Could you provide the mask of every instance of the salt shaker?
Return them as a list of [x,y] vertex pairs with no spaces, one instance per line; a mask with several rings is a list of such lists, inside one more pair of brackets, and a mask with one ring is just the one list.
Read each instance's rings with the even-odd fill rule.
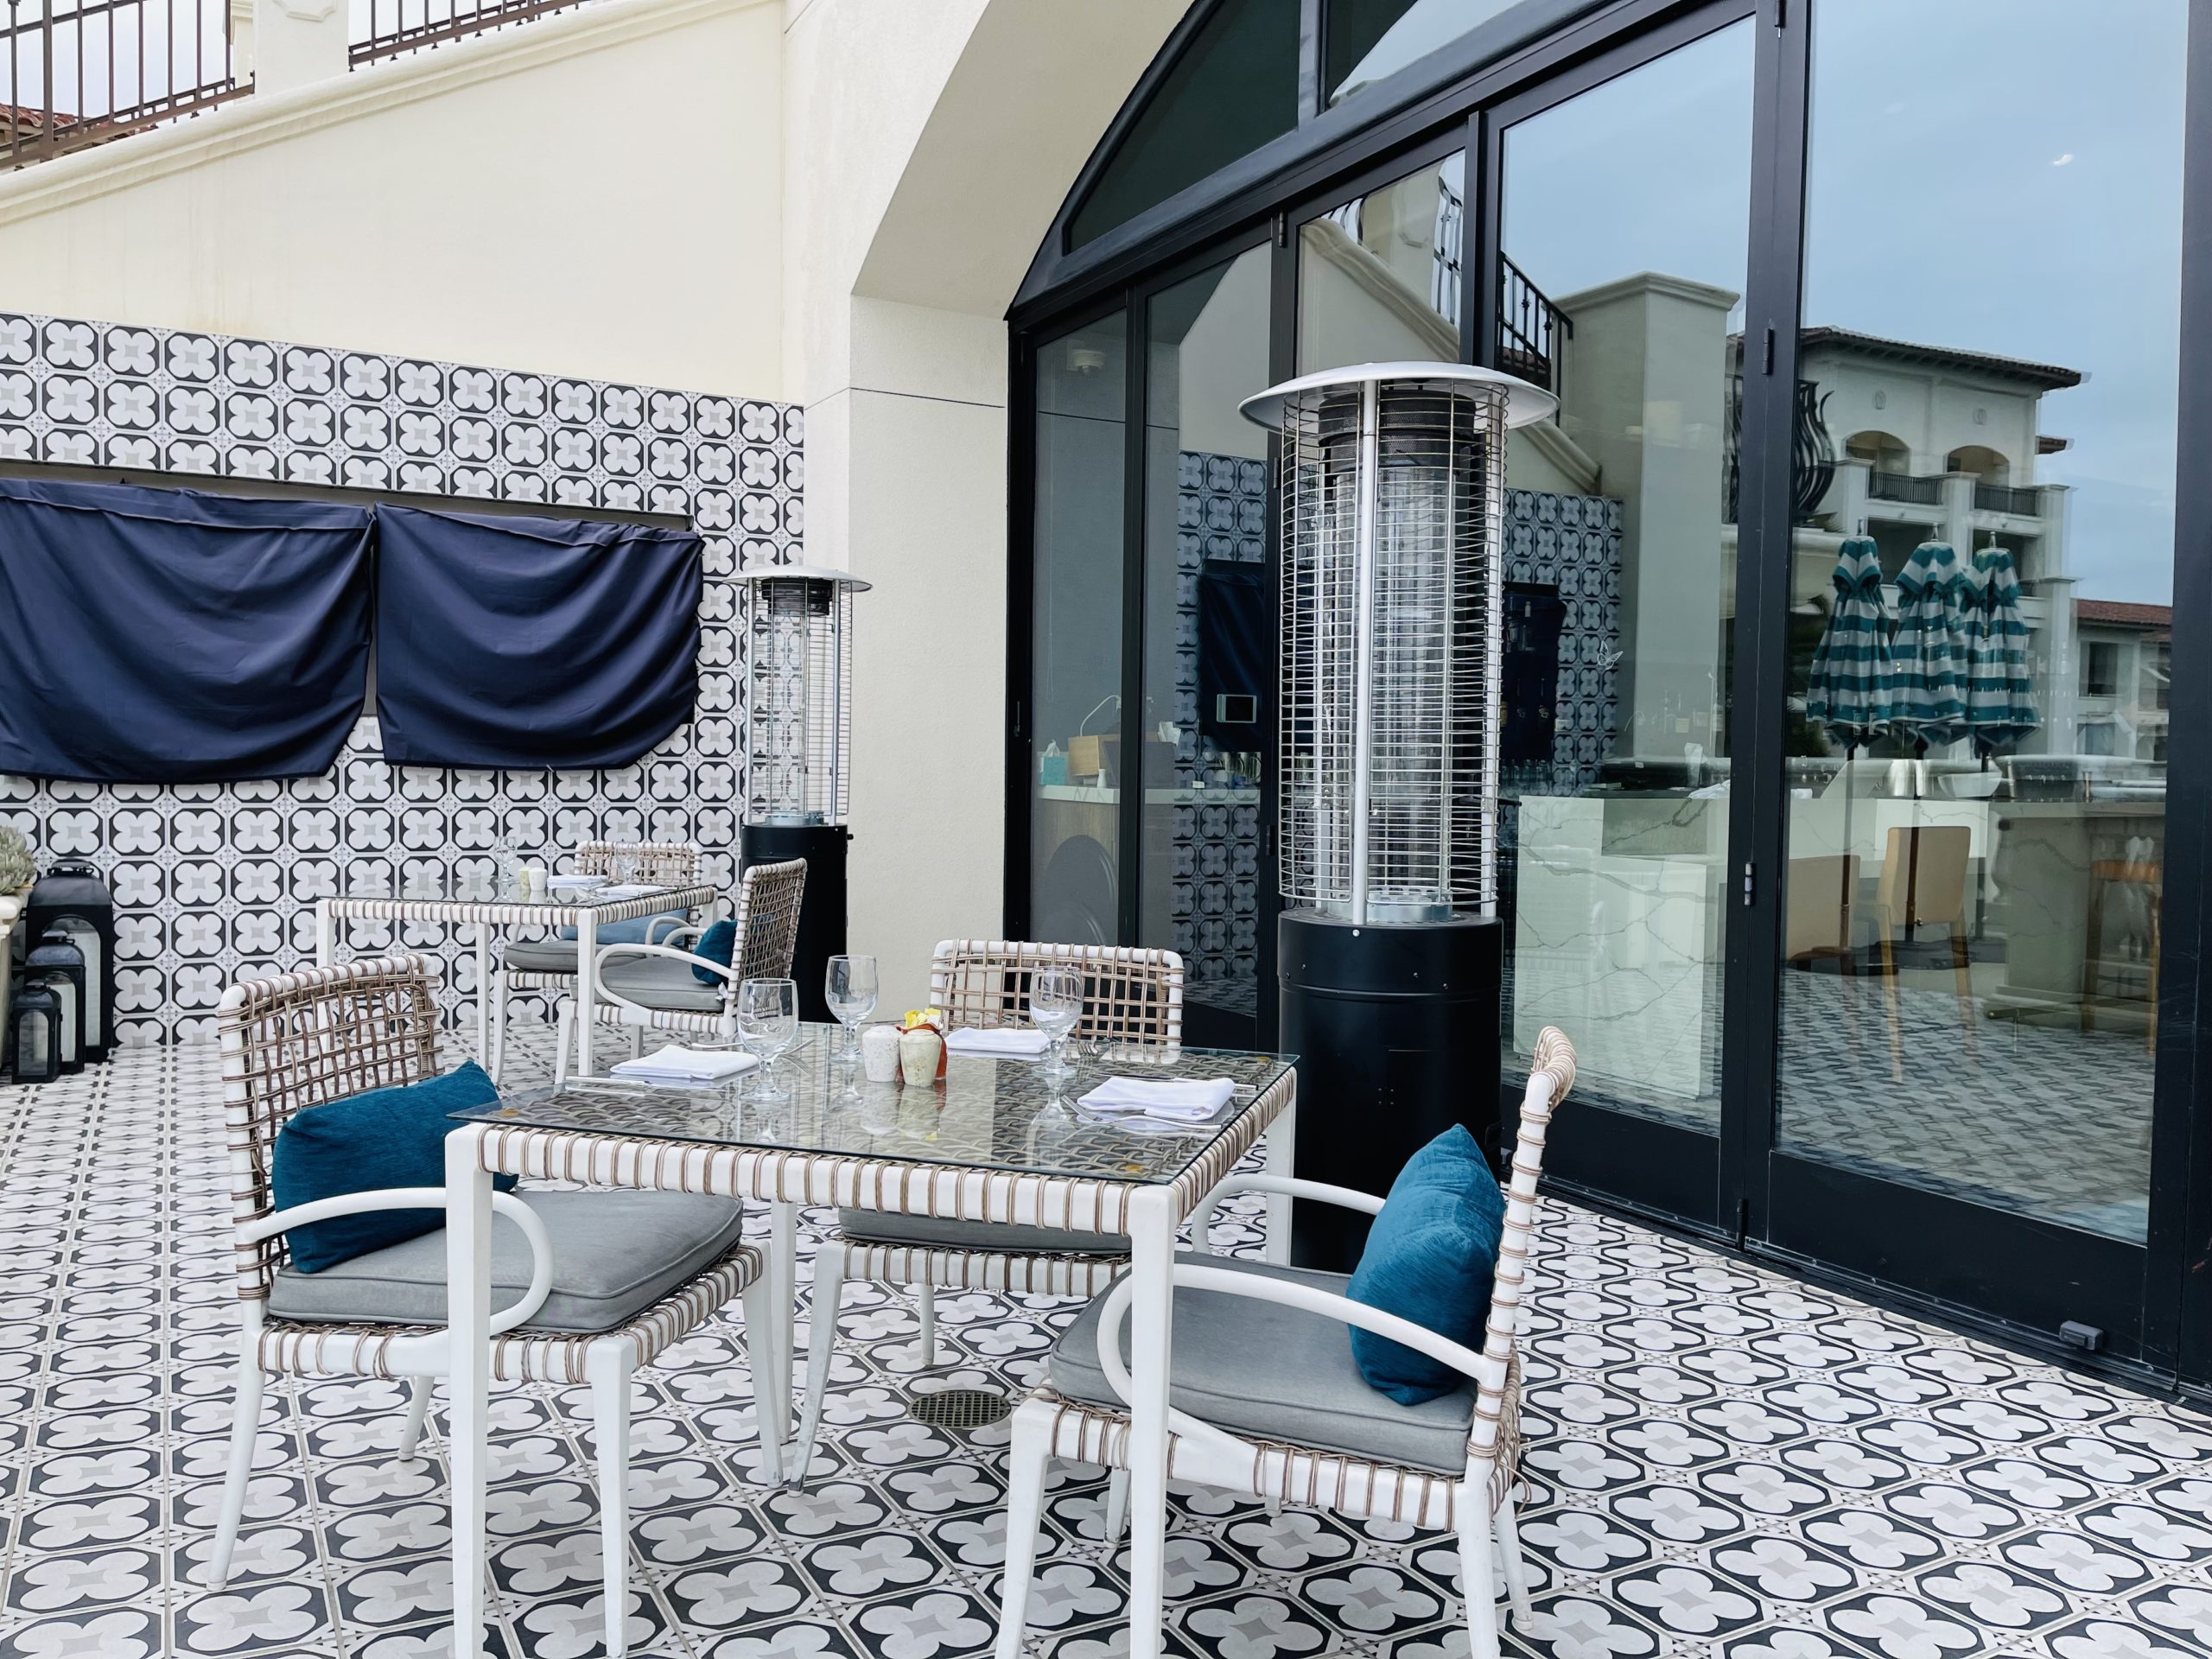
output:
[[866,1027],[861,1034],[861,1047],[865,1074],[868,1082],[880,1084],[898,1082],[900,1071],[900,1033],[897,1028],[888,1025],[880,1024]]
[[935,1082],[944,1054],[944,1040],[938,1032],[925,1025],[900,1032],[898,1040],[899,1060],[905,1084],[910,1087],[927,1087]]

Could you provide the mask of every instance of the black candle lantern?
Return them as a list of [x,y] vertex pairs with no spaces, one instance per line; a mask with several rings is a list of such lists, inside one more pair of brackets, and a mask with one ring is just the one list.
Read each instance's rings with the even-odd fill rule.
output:
[[16,988],[11,1001],[9,1020],[13,1080],[20,1084],[51,1083],[60,1076],[63,1065],[61,1046],[62,1015],[59,998],[48,986],[27,982]]
[[63,930],[53,930],[31,948],[25,963],[26,984],[48,988],[58,1001],[60,1070],[67,1074],[82,1071],[86,1059],[84,1040],[87,965],[83,953]]
[[58,860],[32,888],[22,921],[28,940],[40,942],[59,927],[82,954],[84,971],[80,1050],[85,1059],[104,1060],[114,1046],[116,932],[113,901],[96,865],[81,859]]

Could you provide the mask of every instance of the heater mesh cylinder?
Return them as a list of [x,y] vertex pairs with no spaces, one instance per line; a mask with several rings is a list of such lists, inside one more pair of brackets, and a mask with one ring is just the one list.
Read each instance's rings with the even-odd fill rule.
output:
[[1435,920],[1495,912],[1502,609],[1501,544],[1509,382],[1370,377],[1307,390],[1282,402],[1281,889],[1287,899],[1363,922]]
[[853,593],[864,585],[836,575],[743,572],[749,587],[747,745],[751,773],[747,822],[756,824],[828,825],[845,823],[850,741],[850,663]]

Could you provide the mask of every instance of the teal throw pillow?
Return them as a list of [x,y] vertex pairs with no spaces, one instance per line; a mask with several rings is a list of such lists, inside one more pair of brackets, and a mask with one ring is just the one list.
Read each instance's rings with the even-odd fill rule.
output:
[[[726,919],[715,922],[703,931],[691,954],[726,968],[730,966],[736,940],[736,929],[733,920]],[[722,977],[703,968],[695,967],[691,971],[702,984],[719,986],[727,982]]]
[[[272,1197],[279,1210],[330,1198],[381,1188],[444,1185],[443,1140],[454,1127],[448,1114],[495,1103],[499,1091],[480,1065],[469,1061],[449,1073],[413,1084],[382,1089],[306,1109],[289,1119],[278,1134],[271,1158]],[[443,1227],[444,1215],[436,1209],[385,1209],[314,1222],[288,1230],[292,1266],[309,1274]],[[512,1190],[515,1177],[495,1178],[495,1189]]]
[[[1398,1316],[1471,1349],[1479,1350],[1498,1256],[1504,1210],[1502,1189],[1475,1141],[1465,1128],[1455,1124],[1423,1147],[1400,1172],[1374,1222],[1347,1292],[1352,1300]],[[1394,1340],[1355,1327],[1350,1334],[1354,1359],[1369,1384],[1402,1404],[1416,1405],[1455,1391],[1467,1382],[1458,1370]]]

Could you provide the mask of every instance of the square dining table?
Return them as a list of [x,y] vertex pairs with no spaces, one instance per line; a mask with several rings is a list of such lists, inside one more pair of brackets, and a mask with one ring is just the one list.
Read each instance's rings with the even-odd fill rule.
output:
[[[810,1025],[765,1085],[758,1071],[729,1084],[696,1090],[592,1077],[513,1094],[463,1114],[446,1144],[455,1655],[480,1653],[486,1607],[486,1433],[490,1364],[492,1178],[501,1173],[609,1187],[708,1193],[768,1204],[774,1224],[771,1268],[783,1308],[791,1306],[796,1213],[802,1204],[1045,1227],[1131,1239],[1131,1652],[1147,1659],[1161,1651],[1173,1259],[1177,1227],[1264,1135],[1270,1172],[1290,1173],[1297,1080],[1292,1056],[1232,1051],[1091,1046],[1070,1077],[1056,1084],[1035,1061],[953,1055],[940,1083],[914,1086],[870,1083],[839,1054],[837,1027]],[[1084,1110],[1077,1097],[1107,1076],[1230,1080],[1233,1097],[1213,1119],[1191,1125],[1118,1122]],[[789,1323],[773,1343],[773,1372],[755,1408],[791,1413]],[[1289,1199],[1270,1196],[1267,1244],[1272,1260],[1287,1260]]]
[[597,930],[602,925],[700,908],[717,900],[720,890],[705,884],[576,890],[524,898],[508,888],[494,893],[451,874],[408,879],[397,884],[355,887],[316,902],[316,965],[334,965],[340,922],[346,918],[471,924],[475,927],[478,1058],[489,1068],[490,931],[497,925],[524,925],[550,931],[564,926],[574,930],[577,957],[576,1014],[577,1071],[590,1073],[596,984],[590,967],[597,949]]

